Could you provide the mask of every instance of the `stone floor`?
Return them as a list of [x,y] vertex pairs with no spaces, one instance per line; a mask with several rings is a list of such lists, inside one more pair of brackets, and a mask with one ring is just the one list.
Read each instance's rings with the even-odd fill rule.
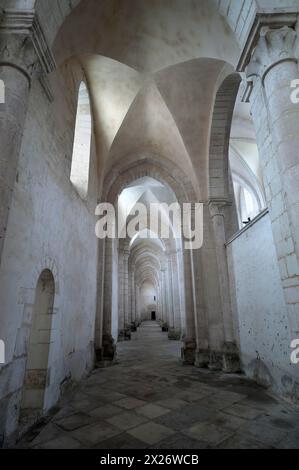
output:
[[149,322],[142,325],[138,332],[133,334],[132,342],[125,342],[118,345],[118,364],[109,368],[96,370],[72,395],[56,414],[27,434],[19,444],[18,448],[50,449],[63,448],[68,449],[85,448],[112,449],[194,449],[217,448],[235,449],[242,448],[299,448],[299,410],[273,399],[264,391],[242,376],[231,376],[181,365],[179,361],[180,343],[167,340],[167,333],[163,333],[156,323]]

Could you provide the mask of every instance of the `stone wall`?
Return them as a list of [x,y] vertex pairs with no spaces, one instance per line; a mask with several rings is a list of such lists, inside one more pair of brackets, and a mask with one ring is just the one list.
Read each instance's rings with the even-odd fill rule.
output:
[[242,48],[244,47],[250,33],[251,28],[256,20],[256,15],[259,14],[287,13],[292,12],[299,11],[298,0],[218,0],[214,0],[218,7],[219,12],[225,17],[228,24],[234,33],[238,42]]
[[79,380],[93,366],[93,349],[96,300],[97,241],[94,231],[95,223],[94,210],[97,198],[97,173],[94,144],[92,148],[90,171],[89,193],[86,201],[82,201],[70,181],[71,161],[78,87],[82,78],[80,70],[73,64],[66,65],[67,81],[62,73],[57,72],[50,78],[55,101],[51,105],[37,79],[33,81],[28,112],[13,196],[0,273],[0,335],[6,346],[6,364],[0,368],[0,434],[11,435],[16,428],[23,384],[27,350],[36,285],[42,270],[49,269],[55,278],[55,295],[49,363],[48,384],[45,395],[45,409],[52,407],[59,397],[62,385],[68,380]]
[[236,299],[237,321],[242,364],[245,373],[263,385],[270,386],[272,390],[288,399],[298,400],[299,369],[298,365],[291,365],[290,360],[291,350],[290,346],[292,338],[290,333],[291,329],[288,323],[287,307],[285,303],[273,238],[270,217],[267,213],[242,231],[235,239],[228,244],[228,254],[233,295]]

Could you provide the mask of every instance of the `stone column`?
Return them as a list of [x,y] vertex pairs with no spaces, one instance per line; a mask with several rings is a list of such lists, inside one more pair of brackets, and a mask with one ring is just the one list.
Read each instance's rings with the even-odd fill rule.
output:
[[190,250],[183,249],[184,282],[185,294],[186,324],[185,322],[186,329],[185,336],[183,340],[184,344],[182,348],[182,359],[184,364],[194,365],[195,361],[196,343],[195,310],[194,287],[192,268],[193,270],[193,266],[192,251]]
[[164,312],[163,295],[163,282],[162,273],[160,270],[159,275],[159,297],[160,309],[161,325],[163,324],[164,320]]
[[136,283],[135,290],[135,302],[136,320],[139,325],[140,323],[141,319],[140,316],[139,294],[139,287]]
[[105,262],[105,240],[99,239],[98,242],[98,261],[97,284],[97,306],[95,324],[95,354],[96,360],[101,360],[102,350],[103,329],[104,293]]
[[4,9],[0,21],[0,78],[5,84],[5,104],[0,105],[0,140],[1,144],[0,161],[0,264],[2,255],[9,214],[21,147],[23,132],[28,106],[30,86],[33,74],[38,71],[42,81],[44,75],[54,70],[55,66],[54,60],[37,19],[34,9],[17,10],[13,9]]
[[170,306],[171,320],[168,337],[171,340],[179,340],[181,336],[179,316],[179,306],[180,302],[179,297],[179,288],[176,275],[177,273],[177,267],[176,252],[172,250],[168,255],[168,262],[169,282],[169,286],[170,294],[169,292]]
[[105,257],[104,280],[104,290],[103,313],[103,333],[102,350],[98,351],[97,358],[99,360],[114,360],[116,356],[116,348],[112,334],[112,306],[113,284],[113,246],[114,240],[108,238],[105,241]]
[[161,270],[162,286],[162,293],[161,291],[162,296],[163,312],[163,316],[162,331],[168,331],[169,323],[168,313],[167,294],[166,270],[166,266],[164,265],[163,265]]
[[[224,208],[227,202],[221,201],[214,201],[209,203],[210,212],[213,224],[218,274],[218,280],[221,300],[223,323],[223,332],[224,334],[222,351],[211,352],[210,365],[211,369],[223,368],[225,372],[236,372],[240,370],[239,357],[235,340],[230,292],[227,256],[226,249],[226,237],[225,233]],[[219,343],[223,342],[220,339]]]
[[124,251],[119,249],[118,260],[118,322],[119,338],[117,339],[122,340],[124,337],[125,324],[124,303]]
[[299,161],[298,157],[299,139],[299,105],[291,101],[291,82],[299,78],[298,64],[294,51],[297,34],[291,27],[286,26],[279,29],[264,28],[261,32],[257,46],[252,52],[251,59],[246,71],[249,83],[252,89],[250,99],[252,116],[255,127],[267,199],[285,299],[288,306],[289,320],[293,337],[296,338],[299,332],[299,269],[298,265],[299,255]]
[[123,340],[127,340],[131,339],[131,326],[129,323],[129,301],[128,297],[129,293],[129,272],[128,274],[129,258],[130,252],[126,249],[120,249],[119,252],[119,341]]
[[173,291],[172,272],[172,268],[171,255],[169,252],[167,255],[167,290],[168,320],[167,319],[168,326],[168,330],[173,330],[174,328],[174,321],[173,300]]
[[125,328],[129,328],[130,326],[129,311],[129,274],[128,270],[130,251],[126,250],[125,249],[123,259],[124,263],[123,276],[124,276],[123,280],[124,286],[123,292],[124,298],[123,303],[124,301],[124,312]]
[[136,303],[135,294],[136,296],[134,280],[135,276],[134,275],[134,271],[131,266],[131,270],[129,274],[130,280],[130,300],[131,316],[131,320],[134,325],[134,331],[137,326],[136,320]]

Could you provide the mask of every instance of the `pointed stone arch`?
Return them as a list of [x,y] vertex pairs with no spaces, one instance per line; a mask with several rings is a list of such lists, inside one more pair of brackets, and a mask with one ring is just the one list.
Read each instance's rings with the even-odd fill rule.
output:
[[231,128],[234,109],[239,88],[241,81],[241,76],[237,73],[232,73],[224,79],[216,94],[213,114],[211,128],[209,158],[209,199],[222,200],[229,201],[231,195],[229,167],[229,147]]

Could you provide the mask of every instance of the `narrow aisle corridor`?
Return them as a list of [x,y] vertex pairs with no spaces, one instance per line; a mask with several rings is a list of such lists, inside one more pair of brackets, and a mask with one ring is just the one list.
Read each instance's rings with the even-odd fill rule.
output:
[[181,343],[177,341],[169,341],[166,333],[162,333],[158,323],[146,321],[132,337],[132,341],[118,343],[118,363],[111,367],[94,371],[70,396],[64,398],[59,411],[24,437],[17,447],[50,449],[63,448],[134,449],[142,448],[175,449],[234,448],[299,448],[299,412],[293,407],[275,400],[255,384],[241,376],[212,372],[182,365],[179,361]]

